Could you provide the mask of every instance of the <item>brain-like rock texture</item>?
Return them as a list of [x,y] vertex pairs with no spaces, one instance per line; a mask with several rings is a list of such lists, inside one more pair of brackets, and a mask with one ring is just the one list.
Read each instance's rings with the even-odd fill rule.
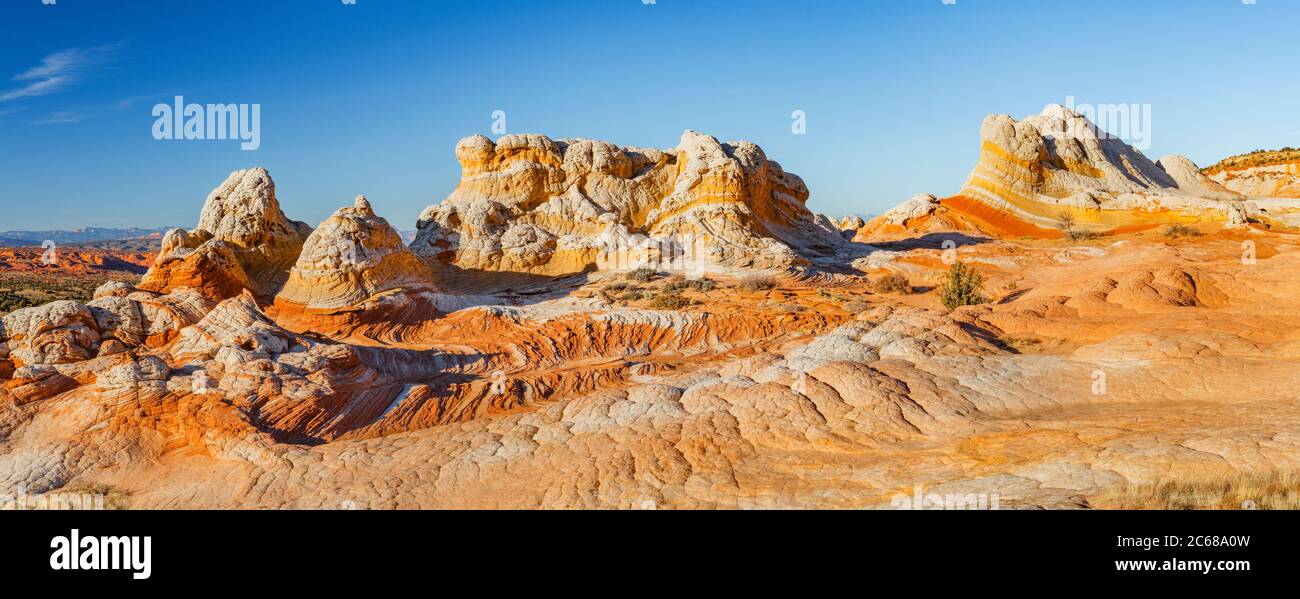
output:
[[274,183],[266,169],[256,168],[235,172],[210,194],[202,210],[197,228],[190,231],[175,229],[165,235],[159,257],[140,285],[142,289],[163,293],[182,286],[197,289],[213,298],[229,297],[246,288],[260,295],[273,295],[285,281],[311,229],[304,223],[289,220],[282,211],[276,196]]
[[324,222],[308,237],[284,287],[276,297],[277,302],[295,304],[312,309],[334,309],[355,306],[378,294],[394,290],[432,288],[432,275],[426,263],[405,247],[399,235],[386,220],[376,215],[366,197],[358,197],[353,206],[342,208]]
[[181,287],[166,295],[121,288],[110,282],[87,305],[71,301],[60,301],[15,311],[0,319],[0,360],[6,360],[19,367],[30,364],[65,364],[78,362],[136,347],[161,346],[174,340],[181,329],[198,322],[214,305],[195,290]]
[[844,242],[835,224],[804,207],[810,193],[800,178],[785,171],[752,142],[722,143],[712,137],[688,130],[673,150],[638,149],[583,139],[556,141],[540,135],[507,135],[495,143],[480,135],[462,140],[455,150],[463,171],[460,185],[446,200],[423,211],[413,249],[418,254],[466,269],[554,274],[584,271],[600,263],[602,253],[626,248],[634,236],[682,240],[707,265],[773,267],[802,263],[809,257],[833,254]]

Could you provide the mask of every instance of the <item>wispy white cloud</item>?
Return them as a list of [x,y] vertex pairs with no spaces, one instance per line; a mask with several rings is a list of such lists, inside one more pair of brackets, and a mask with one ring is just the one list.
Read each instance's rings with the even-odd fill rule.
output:
[[58,111],[47,116],[36,120],[31,123],[33,125],[45,125],[58,124],[77,123],[83,121],[86,115],[73,111]]
[[[143,101],[164,97],[167,94],[146,94],[123,98],[107,104],[83,106],[57,111],[32,121],[30,125],[43,125],[77,123],[97,117],[106,112],[123,111]],[[0,109],[0,115],[19,111],[23,108],[15,108],[8,110]]]
[[139,102],[146,100],[158,98],[167,95],[165,94],[145,94],[121,99],[110,105],[109,108],[120,110],[129,108]]
[[124,44],[118,43],[103,46],[67,49],[48,55],[37,65],[14,76],[12,81],[24,84],[0,94],[0,103],[23,98],[42,96],[59,92],[79,82],[92,72],[95,67],[112,62],[118,49]]

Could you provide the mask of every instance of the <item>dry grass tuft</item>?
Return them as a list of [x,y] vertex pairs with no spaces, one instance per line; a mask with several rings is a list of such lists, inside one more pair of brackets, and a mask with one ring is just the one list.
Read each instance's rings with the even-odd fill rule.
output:
[[705,293],[712,291],[716,288],[716,282],[706,277],[694,278],[688,278],[679,274],[669,278],[662,288],[666,291],[673,292],[694,291]]
[[1249,509],[1272,510],[1300,510],[1300,470],[1273,470],[1264,472],[1238,473],[1234,472],[1211,474],[1193,477],[1178,477],[1141,485],[1132,485],[1103,494],[1092,501],[1094,507],[1106,509],[1167,510],[1234,510]]
[[693,305],[693,301],[683,296],[678,291],[672,291],[664,290],[655,295],[648,306],[653,309],[672,310],[680,310]]
[[[77,498],[80,498],[82,509],[127,510],[129,503],[129,494],[110,485],[102,484],[72,484],[50,493],[50,495],[64,502],[71,502],[76,505]],[[64,507],[58,509],[70,509]]]
[[851,314],[859,314],[868,310],[872,307],[870,303],[860,300],[853,300],[843,304],[842,308]]
[[642,267],[643,268],[638,268],[627,273],[627,278],[634,281],[643,283],[651,281],[659,277],[659,273],[653,269]]
[[1203,234],[1195,228],[1181,224],[1171,224],[1164,232],[1164,236],[1168,238],[1174,239],[1182,237],[1201,237]]
[[766,275],[749,275],[740,280],[740,286],[747,291],[766,291],[776,289],[779,285],[774,277]]
[[882,293],[907,294],[912,293],[913,288],[910,282],[904,275],[897,273],[889,273],[873,282],[873,286],[876,291]]

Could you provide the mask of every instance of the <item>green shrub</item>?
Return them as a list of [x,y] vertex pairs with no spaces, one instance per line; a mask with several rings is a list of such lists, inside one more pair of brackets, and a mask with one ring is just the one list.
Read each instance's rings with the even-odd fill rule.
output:
[[712,291],[717,288],[717,283],[711,279],[704,277],[701,278],[688,280],[688,286],[698,292],[705,293]]
[[960,307],[987,303],[988,299],[982,295],[983,278],[981,274],[961,262],[957,262],[950,268],[940,292],[943,305],[951,310]]

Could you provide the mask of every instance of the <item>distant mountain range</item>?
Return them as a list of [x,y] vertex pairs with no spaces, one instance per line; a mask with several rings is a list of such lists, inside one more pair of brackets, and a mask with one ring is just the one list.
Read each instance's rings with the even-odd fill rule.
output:
[[152,239],[160,239],[169,228],[155,228],[151,229],[135,228],[124,229],[88,227],[73,230],[29,231],[0,231],[0,247],[16,247],[39,246],[49,239],[59,245],[125,240]]

